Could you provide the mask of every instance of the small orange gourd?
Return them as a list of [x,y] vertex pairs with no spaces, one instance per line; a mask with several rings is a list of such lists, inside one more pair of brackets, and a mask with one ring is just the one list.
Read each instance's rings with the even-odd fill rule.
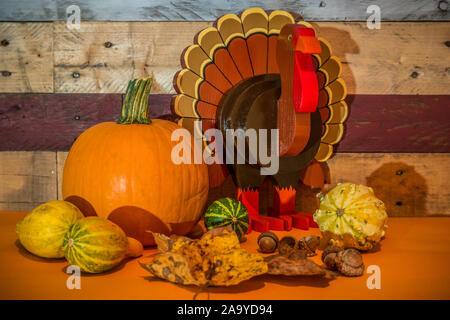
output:
[[[193,228],[200,218],[206,201],[208,190],[208,176],[206,164],[175,164],[171,158],[172,149],[176,145],[188,141],[172,141],[171,137],[174,130],[182,128],[175,123],[166,120],[154,119],[150,120],[148,114],[148,100],[151,82],[150,78],[130,81],[123,103],[122,115],[118,123],[110,122],[101,123],[90,128],[80,135],[74,143],[69,153],[64,167],[62,189],[64,199],[75,204],[87,216],[96,215],[109,219],[117,224],[131,237],[141,241],[143,245],[154,245],[154,239],[150,231],[158,233],[185,235]],[[192,148],[196,145],[191,141]]]

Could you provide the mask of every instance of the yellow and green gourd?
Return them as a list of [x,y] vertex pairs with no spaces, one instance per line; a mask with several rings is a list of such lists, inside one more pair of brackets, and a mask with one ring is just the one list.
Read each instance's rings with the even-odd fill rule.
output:
[[106,219],[98,217],[87,217],[76,222],[69,230],[64,237],[63,248],[67,260],[73,265],[77,265],[83,271],[89,273],[101,273],[113,268],[117,265],[127,256],[128,242],[128,238],[122,229],[114,223]]
[[16,226],[16,232],[19,238],[20,243],[30,252],[40,257],[49,258],[64,258],[64,252],[62,248],[64,236],[71,226],[84,216],[76,206],[68,202],[60,200],[54,200],[40,205],[33,210],[21,221]]
[[349,183],[340,183],[325,195],[319,194],[320,202],[320,206],[314,214],[314,221],[318,224],[325,241],[340,246],[356,248],[360,250],[369,250],[384,237],[387,226],[387,215],[384,203],[374,195],[372,188],[366,186]]

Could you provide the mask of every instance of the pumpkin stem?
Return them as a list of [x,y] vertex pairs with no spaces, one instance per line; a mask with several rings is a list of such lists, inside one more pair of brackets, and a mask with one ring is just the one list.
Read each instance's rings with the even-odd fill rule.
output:
[[120,124],[150,124],[151,122],[148,112],[148,100],[150,92],[152,82],[152,78],[148,78],[146,79],[134,79],[129,82],[123,102],[122,111],[121,117],[117,123]]

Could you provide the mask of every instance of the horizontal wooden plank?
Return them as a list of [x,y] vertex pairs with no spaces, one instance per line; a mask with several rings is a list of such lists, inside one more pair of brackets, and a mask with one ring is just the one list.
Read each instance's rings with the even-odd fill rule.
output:
[[[88,99],[80,95],[29,94],[31,95],[2,95],[0,117],[1,144],[5,146],[0,150],[63,150],[68,148],[79,134],[96,123],[111,120],[112,115],[120,114],[121,95],[90,95]],[[26,148],[14,148],[15,144],[27,144]]]
[[0,23],[0,92],[53,92],[53,23]]
[[[97,94],[29,94],[24,95],[8,94],[0,94],[0,150],[13,150],[17,151],[26,150],[68,150],[76,138],[84,131],[95,124],[107,121],[117,121],[120,115],[122,104],[122,95],[116,94],[109,95]],[[170,112],[170,95],[151,95],[149,101],[151,118],[176,119]]]
[[450,215],[450,193],[445,189],[450,177],[450,154],[360,154],[339,154],[328,162],[332,184],[349,181],[370,186],[374,189],[375,194],[386,203],[388,212],[393,216],[415,216],[438,215]]
[[[6,73],[0,77],[0,92],[48,92],[75,93],[123,93],[130,78],[150,76],[154,78],[153,93],[174,93],[172,81],[174,75],[180,68],[180,56],[183,49],[191,44],[195,33],[212,24],[207,22],[84,22],[79,30],[69,30],[64,22],[55,22],[53,36],[48,36],[52,25],[35,23],[0,23],[0,35],[6,46],[0,46],[0,64]],[[380,30],[369,30],[364,22],[319,22],[314,24],[320,35],[330,42],[334,53],[343,63],[342,74],[350,94],[447,94],[449,78],[448,37],[450,33],[450,24],[442,22],[413,23],[407,22],[383,22]],[[35,33],[41,29],[46,30],[35,37]],[[21,34],[28,40],[23,42]]]
[[349,94],[449,94],[448,84],[450,80],[450,73],[449,66],[450,60],[448,44],[450,32],[450,23],[392,23],[384,22],[379,30],[370,30],[362,23],[317,23],[319,35],[330,41],[333,52],[342,62],[342,76],[345,81]]
[[[175,93],[172,84],[173,76],[180,68],[180,56],[183,49],[191,44],[195,34],[210,24],[202,22],[193,22],[101,23],[87,22],[82,24],[81,29],[77,31],[67,29],[64,23],[55,23],[54,55],[55,73],[55,92],[104,93],[123,93],[129,80],[134,77],[152,76],[154,80],[153,93]],[[394,23],[384,22],[380,30],[369,30],[365,23],[353,22],[349,23],[323,22],[314,24],[320,35],[330,42],[333,52],[343,63],[342,74],[350,94],[447,94],[449,79],[448,62],[449,64],[448,45],[450,30],[450,23]],[[105,47],[105,43],[111,43],[110,47]]]
[[55,199],[57,195],[57,187],[56,152],[0,152],[0,210],[28,210],[41,203]]
[[66,8],[73,3],[81,7],[81,20],[112,21],[178,21],[182,20],[199,21],[211,21],[226,13],[237,13],[249,7],[261,7],[265,9],[279,9],[298,12],[308,19],[314,21],[365,21],[369,15],[366,11],[369,5],[378,5],[381,9],[381,16],[384,21],[439,20],[448,20],[446,1],[437,0],[374,0],[309,0],[291,1],[287,0],[271,1],[252,0],[238,1],[203,0],[180,1],[158,0],[154,1],[136,0],[126,2],[119,0],[79,0],[73,2],[62,0],[3,0],[0,15],[0,21],[53,21],[66,19]]
[[[396,154],[382,153],[370,154],[354,153],[346,154],[338,153],[327,162],[330,173],[330,183],[327,187],[333,186],[340,182],[351,182],[371,186],[374,190],[376,195],[385,202],[390,216],[423,216],[450,215],[450,193],[446,191],[446,184],[450,178],[450,154]],[[298,190],[296,201],[296,210],[306,212],[314,212],[318,204],[316,196],[320,189],[312,189],[300,184]],[[208,198],[208,204],[219,198],[228,196],[234,197],[236,193],[236,188],[230,176],[220,187],[210,190]],[[272,204],[272,184],[267,180],[262,187],[260,199],[261,210],[264,214]],[[58,152],[58,164],[59,176],[61,176],[67,152]],[[59,199],[63,198],[59,191]]]
[[346,100],[349,106],[349,115],[345,125],[344,137],[337,147],[337,152],[450,152],[450,114],[448,110],[450,103],[450,95],[441,96],[427,95],[349,95]]
[[69,30],[64,23],[54,23],[54,33],[55,92],[72,93],[124,93],[129,80],[138,77],[153,77],[152,93],[174,93],[173,84],[173,77],[176,71],[180,69],[180,56],[183,49],[191,44],[195,34],[211,24],[202,22],[197,23],[187,22],[170,23],[166,22],[131,23],[123,22],[100,23],[96,22],[83,22],[79,31]]
[[[418,154],[404,153],[400,154],[382,153],[369,154],[355,153],[344,154],[338,153],[327,162],[330,174],[328,188],[340,182],[348,181],[367,185],[373,188],[377,196],[385,202],[390,216],[425,216],[450,215],[450,195],[447,191],[446,185],[450,178],[450,154]],[[61,189],[61,180],[63,168],[68,152],[0,152],[1,182],[6,177],[15,177],[15,183],[0,183],[0,210],[28,210],[45,201],[62,198]],[[296,201],[296,210],[306,212],[313,212],[317,207],[317,201],[316,194],[321,190],[308,188],[300,184],[298,190]],[[222,186],[209,190],[208,203],[222,197],[235,195],[236,188],[231,178],[228,178]],[[261,212],[265,213],[272,202],[272,184],[268,181],[261,187]],[[29,177],[45,177],[49,179],[33,182],[33,178],[26,180],[24,184],[17,183],[20,172]]]
[[[337,152],[450,152],[450,114],[447,109],[450,104],[450,95],[440,96],[394,95],[351,95],[346,98],[351,109],[343,139],[337,147]],[[68,150],[75,139],[86,129],[98,123],[108,121],[116,121],[120,115],[122,94],[0,94],[0,150],[34,150],[61,151]],[[150,114],[151,118],[161,118],[176,121],[177,117],[171,113],[170,106],[171,95],[154,95],[149,98]]]
[[[330,174],[330,183],[325,187],[328,189],[341,182],[351,182],[371,186],[377,196],[386,204],[388,216],[431,216],[450,215],[450,193],[446,191],[446,185],[450,178],[450,154],[397,154],[381,153],[373,154],[351,153],[347,154],[337,153],[327,163]],[[317,188],[312,188],[299,184],[297,188],[296,211],[311,213],[318,208],[317,194],[322,191]],[[228,196],[233,198],[236,194],[236,187],[229,176],[224,184],[215,189],[210,190],[208,198],[208,204],[219,198]],[[263,185],[260,192],[260,211],[266,213],[268,207],[272,206],[273,185],[268,179]]]

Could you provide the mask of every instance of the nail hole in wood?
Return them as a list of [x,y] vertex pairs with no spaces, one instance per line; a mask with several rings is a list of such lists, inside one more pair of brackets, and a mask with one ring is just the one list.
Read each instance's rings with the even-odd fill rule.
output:
[[105,42],[104,45],[106,48],[111,48],[112,47],[112,43],[108,41],[109,42]]
[[72,75],[73,78],[79,78],[80,76],[81,75],[77,72],[74,72]]
[[326,5],[326,3],[322,1],[321,1],[319,5],[319,7],[325,7]]
[[396,175],[400,176],[403,175],[404,171],[402,170],[398,170],[396,173]]
[[400,201],[398,201],[394,204],[397,206],[401,206],[404,204]]
[[438,7],[441,11],[445,11],[446,12],[448,8],[448,4],[447,1],[443,0],[441,1],[439,1],[438,6]]
[[80,120],[80,116],[78,115],[77,115],[73,118],[76,120]]
[[8,71],[3,71],[1,72],[2,76],[7,77],[11,76],[12,73]]
[[413,78],[417,78],[419,74],[415,71],[413,72],[412,72],[410,76]]
[[5,39],[1,41],[1,45],[5,47],[9,45],[9,41]]
[[446,41],[445,44],[447,47],[450,47],[450,41]]

